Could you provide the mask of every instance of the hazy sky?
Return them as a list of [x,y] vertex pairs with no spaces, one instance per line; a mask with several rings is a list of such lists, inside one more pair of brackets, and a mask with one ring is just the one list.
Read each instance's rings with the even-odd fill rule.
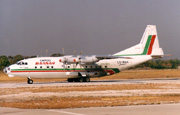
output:
[[62,52],[62,48],[65,48],[65,54],[73,54],[74,49],[79,53],[81,49],[87,55],[95,54],[99,55],[104,54],[112,54],[118,52],[136,44],[139,43],[147,24],[152,24],[157,26],[158,34],[160,45],[164,50],[165,54],[173,54],[172,58],[180,58],[180,0],[0,0],[0,55],[15,55],[20,54],[29,56],[34,55],[40,55],[42,49],[45,56],[45,49],[49,50],[49,54]]

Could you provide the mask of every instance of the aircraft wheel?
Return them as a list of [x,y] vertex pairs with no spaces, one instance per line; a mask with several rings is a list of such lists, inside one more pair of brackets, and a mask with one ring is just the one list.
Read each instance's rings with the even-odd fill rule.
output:
[[90,82],[90,78],[89,77],[85,77],[83,81],[86,82]]
[[79,82],[83,82],[84,80],[81,76],[79,79]]
[[33,84],[33,80],[32,79],[28,79],[27,83],[29,84]]
[[74,82],[79,82],[79,78],[74,78],[74,80],[73,78]]
[[71,82],[75,81],[74,80],[70,78],[66,81]]

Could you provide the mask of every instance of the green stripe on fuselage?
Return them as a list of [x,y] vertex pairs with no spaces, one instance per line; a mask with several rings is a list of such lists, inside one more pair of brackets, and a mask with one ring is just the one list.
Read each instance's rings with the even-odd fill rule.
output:
[[67,71],[82,71],[80,70],[85,71],[99,71],[112,70],[116,73],[119,73],[120,72],[118,68],[84,68],[86,69],[82,68],[78,68],[74,69],[73,68],[65,69],[57,69],[53,68],[55,69],[11,69],[12,73],[14,71],[50,71],[54,70],[55,72],[55,70],[60,71],[58,70]]
[[119,73],[120,72],[119,69],[115,68],[111,68],[110,70],[112,70],[116,73]]

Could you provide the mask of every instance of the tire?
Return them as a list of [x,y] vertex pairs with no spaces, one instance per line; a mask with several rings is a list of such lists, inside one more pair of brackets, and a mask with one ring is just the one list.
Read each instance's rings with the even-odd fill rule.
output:
[[74,80],[70,78],[66,81],[71,82],[75,81]]
[[84,80],[81,76],[78,81],[81,82],[85,81]]
[[90,78],[89,77],[85,77],[84,80],[84,82],[90,82]]
[[79,82],[79,78],[74,78],[74,82]]
[[27,83],[29,84],[33,84],[33,80],[29,79],[28,79]]

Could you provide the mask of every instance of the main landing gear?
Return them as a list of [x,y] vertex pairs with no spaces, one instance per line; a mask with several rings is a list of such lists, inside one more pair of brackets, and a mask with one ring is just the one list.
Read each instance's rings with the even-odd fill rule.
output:
[[33,84],[33,81],[29,76],[27,82],[29,84]]
[[78,78],[68,78],[68,80],[66,81],[71,82],[90,82],[90,78],[88,77],[82,77]]

